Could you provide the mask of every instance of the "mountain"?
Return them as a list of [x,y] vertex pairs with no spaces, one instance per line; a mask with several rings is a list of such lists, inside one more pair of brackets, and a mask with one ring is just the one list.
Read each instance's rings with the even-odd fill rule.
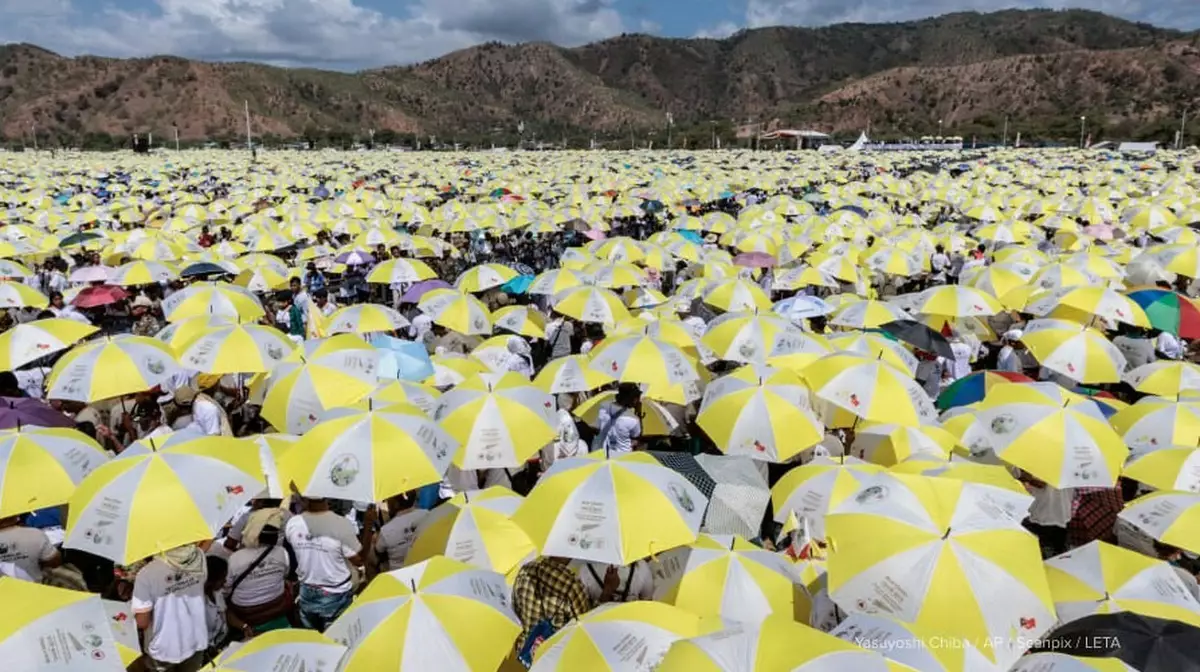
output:
[[673,39],[630,34],[571,49],[540,43],[510,45],[484,44],[422,63],[349,73],[195,61],[166,56],[124,60],[88,56],[66,58],[32,45],[0,45],[0,133],[11,139],[26,138],[34,127],[40,139],[76,143],[93,138],[152,132],[164,138],[176,127],[184,140],[236,138],[244,133],[244,104],[249,103],[255,134],[281,137],[361,137],[370,128],[384,133],[481,141],[512,136],[519,121],[540,137],[588,133],[617,139],[633,132],[665,131],[667,112],[673,114],[679,134],[730,133],[735,123],[812,127],[832,131],[853,131],[869,126],[878,133],[930,133],[941,119],[946,133],[993,132],[1006,116],[1027,133],[1070,137],[1081,115],[1087,115],[1097,132],[1162,133],[1187,105],[1200,99],[1200,35],[1132,23],[1091,11],[1008,11],[987,14],[960,13],[914,22],[887,24],[845,24],[816,28],[780,27],[743,31],[725,39]]

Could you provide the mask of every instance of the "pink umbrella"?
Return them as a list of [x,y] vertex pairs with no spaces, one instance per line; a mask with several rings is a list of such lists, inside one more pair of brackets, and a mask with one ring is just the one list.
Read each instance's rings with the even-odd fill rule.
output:
[[1114,237],[1114,226],[1107,224],[1095,224],[1087,226],[1083,229],[1083,233],[1097,239],[1104,240],[1112,240]]
[[593,240],[603,240],[607,237],[605,233],[601,230],[595,228],[587,230],[584,234],[588,239]]
[[82,308],[91,308],[112,304],[129,297],[128,293],[120,287],[107,285],[89,286],[83,290],[73,299],[72,304]]
[[735,265],[751,268],[768,268],[777,265],[777,260],[773,255],[763,252],[748,252],[740,254],[732,260]]

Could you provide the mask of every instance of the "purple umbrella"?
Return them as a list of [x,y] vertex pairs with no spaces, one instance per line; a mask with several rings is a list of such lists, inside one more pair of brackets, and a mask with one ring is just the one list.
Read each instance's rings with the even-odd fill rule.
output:
[[0,397],[0,429],[10,429],[23,426],[58,427],[74,428],[75,424],[71,418],[39,399],[18,397]]
[[432,290],[445,288],[452,289],[451,285],[445,281],[440,279],[432,279],[414,283],[401,297],[401,301],[405,303],[418,303],[423,295]]
[[735,265],[751,268],[767,268],[775,266],[777,262],[776,258],[771,254],[763,252],[749,252],[740,254],[732,260]]
[[363,251],[356,250],[344,253],[336,257],[335,261],[349,265],[360,265],[375,263],[375,257],[370,253]]

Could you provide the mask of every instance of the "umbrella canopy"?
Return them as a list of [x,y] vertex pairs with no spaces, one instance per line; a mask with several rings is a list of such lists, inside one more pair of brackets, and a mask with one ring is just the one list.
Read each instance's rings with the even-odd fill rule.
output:
[[879,326],[880,330],[893,336],[899,340],[926,352],[950,359],[954,359],[954,354],[946,337],[921,322],[906,319],[890,322]]
[[1113,614],[1095,614],[1064,624],[1047,635],[1044,641],[1055,645],[1059,654],[1075,654],[1089,658],[1112,658],[1120,660],[1136,670],[1170,670],[1174,672],[1200,672],[1200,662],[1194,654],[1200,644],[1200,627],[1175,621],[1128,612],[1120,612]]

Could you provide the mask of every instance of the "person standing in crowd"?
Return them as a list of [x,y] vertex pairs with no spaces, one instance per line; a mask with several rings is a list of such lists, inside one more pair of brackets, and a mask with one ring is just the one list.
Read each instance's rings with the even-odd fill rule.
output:
[[390,519],[380,528],[375,548],[380,573],[404,567],[408,553],[416,536],[418,528],[429,512],[417,507],[417,492],[411,491],[389,499],[387,503]]
[[295,553],[298,579],[300,585],[297,603],[301,622],[305,627],[322,632],[350,605],[355,589],[355,569],[364,566],[365,549],[370,549],[373,537],[376,512],[374,507],[368,508],[361,539],[350,520],[330,510],[327,500],[316,498],[304,498],[304,512],[291,518],[286,524],[285,537]]
[[0,565],[8,563],[21,571],[24,577],[33,582],[42,582],[43,570],[52,569],[62,564],[61,554],[51,542],[46,533],[40,529],[24,526],[23,516],[11,516],[0,519]]
[[630,452],[634,450],[642,435],[641,402],[641,389],[636,383],[620,383],[614,401],[600,407],[598,418],[598,430],[591,450],[605,450],[606,454],[613,455]]
[[282,543],[281,527],[284,523],[283,511],[277,507],[254,510],[249,516],[241,535],[242,547],[229,556],[227,577],[223,589],[228,595],[229,614],[250,625],[256,634],[289,627],[294,601],[288,583],[288,577],[295,569],[290,549]]
[[203,551],[193,543],[166,551],[153,558],[137,572],[133,585],[132,608],[138,628],[142,631],[146,658],[144,665],[149,672],[199,672],[210,642],[205,591],[207,564]]

